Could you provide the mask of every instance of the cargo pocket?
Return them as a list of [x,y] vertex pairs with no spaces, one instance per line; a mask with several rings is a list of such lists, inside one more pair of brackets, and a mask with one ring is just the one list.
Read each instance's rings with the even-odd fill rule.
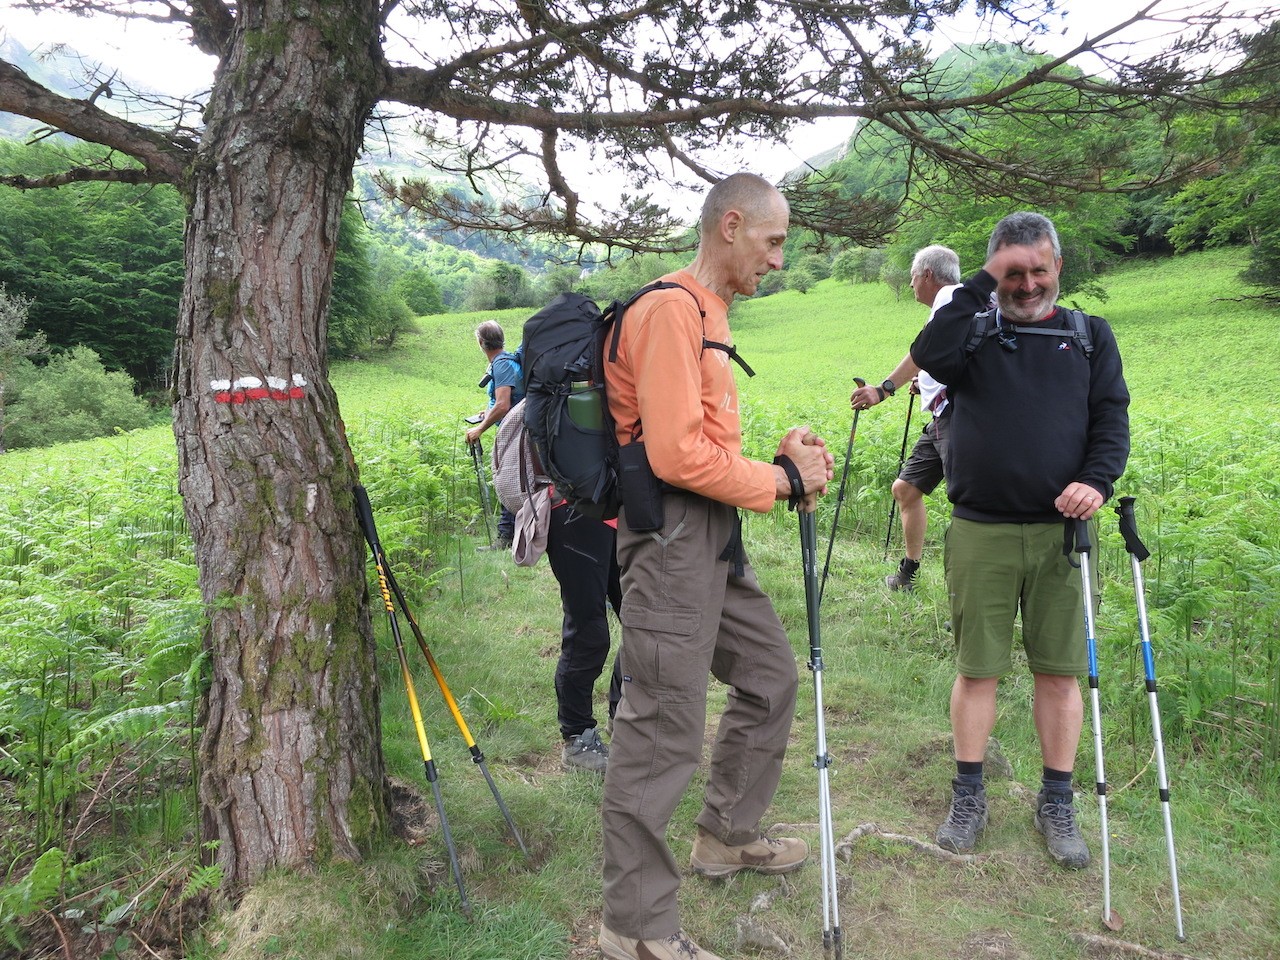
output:
[[620,617],[624,626],[625,664],[627,675],[659,699],[669,702],[702,699],[710,667],[710,650],[701,650],[700,632],[702,612],[699,608],[628,603],[625,599]]

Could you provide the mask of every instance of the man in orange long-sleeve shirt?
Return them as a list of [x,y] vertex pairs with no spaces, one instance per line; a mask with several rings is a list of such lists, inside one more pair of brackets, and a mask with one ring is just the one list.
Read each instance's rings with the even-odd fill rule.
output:
[[636,522],[639,511],[625,490],[617,543],[623,590],[624,693],[617,714],[603,802],[605,907],[599,945],[610,960],[718,960],[682,932],[675,903],[681,875],[664,837],[671,817],[701,759],[709,672],[730,688],[715,745],[691,860],[693,871],[720,878],[747,868],[775,875],[803,866],[808,852],[803,839],[763,837],[759,825],[778,785],[798,687],[795,655],[768,598],[761,590],[742,549],[738,508],[767,512],[777,500],[801,496],[800,509],[812,510],[832,475],[833,457],[806,426],[787,431],[773,465],[744,458],[727,307],[735,295],[752,296],[762,276],[781,267],[790,209],[781,194],[762,177],[737,173],[710,189],[702,209],[700,247],[690,267],[663,278],[682,286],[646,294],[623,316],[617,362],[605,364],[609,401],[621,446],[643,441],[650,469],[665,490],[652,524]]

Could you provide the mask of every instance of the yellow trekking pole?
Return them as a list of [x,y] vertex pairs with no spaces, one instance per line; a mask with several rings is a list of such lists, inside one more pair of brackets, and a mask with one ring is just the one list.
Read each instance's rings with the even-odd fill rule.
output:
[[[385,569],[386,582],[411,626],[411,630],[433,674],[448,708],[470,752],[473,761],[480,769],[515,841],[524,855],[529,858],[529,852],[515,823],[487,767],[485,756],[476,743],[440,668],[429,647],[418,624],[409,607],[389,565]],[[367,494],[362,486],[357,486],[357,500],[362,499],[369,510]]]
[[378,575],[379,587],[387,614],[423,760],[426,779],[430,783],[455,882],[459,893],[463,911],[469,918],[472,914],[471,907],[465,888],[455,846],[444,808],[436,766],[432,757],[410,671],[388,582],[388,565],[377,535],[368,498],[362,486],[356,485],[355,492],[357,514],[362,530],[372,552]]

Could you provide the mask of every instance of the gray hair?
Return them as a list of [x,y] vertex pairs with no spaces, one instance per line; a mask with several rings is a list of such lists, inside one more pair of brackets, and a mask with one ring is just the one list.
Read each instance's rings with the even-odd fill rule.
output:
[[926,270],[930,271],[938,282],[944,284],[955,284],[961,281],[960,259],[957,253],[944,245],[932,245],[921,249],[914,256],[911,267],[911,273],[917,275],[922,273]]
[[502,350],[505,343],[505,334],[500,324],[492,320],[481,323],[476,329],[475,334],[478,342],[483,350]]
[[1061,258],[1061,249],[1057,233],[1052,223],[1047,217],[1034,212],[1020,211],[1004,217],[996,226],[990,238],[987,253],[988,258],[1002,247],[1010,245],[1029,246],[1036,246],[1046,237],[1050,240],[1055,258]]

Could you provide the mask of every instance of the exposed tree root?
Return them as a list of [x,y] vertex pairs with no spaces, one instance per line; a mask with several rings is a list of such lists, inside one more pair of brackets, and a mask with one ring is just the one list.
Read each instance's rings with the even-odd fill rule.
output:
[[932,842],[906,835],[888,832],[873,823],[866,823],[860,825],[836,843],[836,855],[846,861],[852,859],[852,848],[855,841],[870,835],[877,835],[887,840],[903,844],[915,850],[945,862],[965,864],[976,864],[991,858],[992,854],[958,854],[944,849]]
[[1069,935],[1071,940],[1087,948],[1091,956],[1100,957],[1109,957],[1116,954],[1148,960],[1195,960],[1195,958],[1182,953],[1156,950],[1134,943],[1095,934],[1076,932]]

